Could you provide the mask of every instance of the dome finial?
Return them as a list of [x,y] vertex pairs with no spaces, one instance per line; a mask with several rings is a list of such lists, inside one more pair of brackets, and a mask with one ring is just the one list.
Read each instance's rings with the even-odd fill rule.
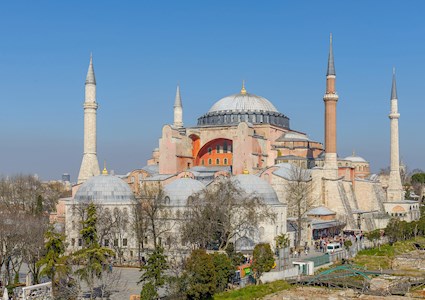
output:
[[247,168],[247,164],[245,160],[244,163],[244,168],[242,174],[246,174],[244,175],[249,174],[249,170]]
[[104,162],[104,167],[102,173],[102,175],[108,175],[108,172],[106,166],[106,159]]
[[247,92],[245,88],[245,80],[243,80],[242,83],[242,87],[240,93],[240,94],[245,95],[247,94]]

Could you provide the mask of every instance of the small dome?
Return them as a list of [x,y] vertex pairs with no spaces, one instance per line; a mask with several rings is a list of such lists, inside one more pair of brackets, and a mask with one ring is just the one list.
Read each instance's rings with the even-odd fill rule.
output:
[[204,189],[205,185],[199,181],[191,178],[181,178],[172,182],[164,187],[164,191],[165,195],[169,198],[169,203],[166,198],[166,204],[172,206],[186,206],[188,197]]
[[281,204],[278,199],[277,195],[273,188],[269,183],[257,176],[250,174],[241,174],[233,177],[232,176],[232,180],[238,183],[238,186],[248,194],[254,194],[262,198],[265,203],[270,205],[275,204]]
[[252,94],[246,93],[244,94],[240,93],[238,94],[234,94],[223,98],[216,102],[210,109],[207,113],[220,112],[224,112],[233,111],[237,112],[241,111],[245,112],[250,111],[278,112],[277,110],[271,102],[265,98]]
[[368,162],[365,159],[359,156],[351,155],[352,156],[345,157],[344,160],[347,160],[353,162]]
[[325,216],[329,215],[333,215],[337,214],[326,207],[324,206],[320,206],[315,208],[314,208],[310,210],[305,214],[308,215],[320,215]]
[[91,202],[96,202],[101,204],[106,203],[129,203],[134,199],[134,195],[130,188],[128,184],[121,179],[115,176],[111,175],[99,175],[89,179],[81,185],[74,197],[75,201],[84,203]]

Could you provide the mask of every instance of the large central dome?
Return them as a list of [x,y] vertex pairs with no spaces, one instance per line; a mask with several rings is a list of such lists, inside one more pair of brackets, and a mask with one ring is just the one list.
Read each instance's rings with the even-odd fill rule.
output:
[[255,111],[274,112],[278,112],[274,105],[270,101],[263,97],[252,94],[246,93],[244,94],[240,93],[225,97],[216,102],[211,108],[208,112],[209,113],[227,111]]
[[198,126],[212,126],[235,125],[239,124],[241,122],[246,122],[254,124],[268,124],[289,129],[289,118],[278,111],[270,101],[263,97],[248,93],[243,85],[240,93],[231,95],[218,100],[210,109],[206,114],[198,118]]

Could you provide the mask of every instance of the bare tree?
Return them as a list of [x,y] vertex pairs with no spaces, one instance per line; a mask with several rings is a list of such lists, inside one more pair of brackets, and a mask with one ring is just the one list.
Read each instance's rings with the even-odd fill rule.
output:
[[103,272],[100,278],[98,278],[96,283],[98,287],[96,292],[97,296],[101,299],[110,299],[110,295],[118,292],[122,294],[123,293],[128,290],[128,282],[122,279],[122,274],[121,270],[114,269],[113,271],[109,271]]
[[131,221],[130,219],[132,229],[133,229],[137,241],[138,253],[138,260],[140,265],[142,259],[141,254],[144,249],[145,245],[145,239],[148,233],[148,222],[145,216],[141,200],[136,198],[134,204],[132,208],[133,211]]
[[165,194],[160,184],[152,186],[149,186],[145,183],[142,187],[141,192],[139,196],[141,203],[141,211],[140,218],[145,219],[141,224],[146,224],[147,234],[152,237],[153,243],[155,249],[161,244],[160,240],[164,234],[170,230],[169,222],[168,221],[169,213],[165,205]]
[[231,240],[238,236],[252,236],[252,233],[256,231],[259,223],[267,219],[273,220],[275,216],[273,212],[265,205],[262,199],[255,194],[247,194],[238,186],[237,182],[227,178],[223,178],[216,181],[213,185],[190,197],[188,201],[188,207],[184,215],[182,227],[182,238],[183,242],[188,242],[200,248],[205,248],[212,247],[215,243],[220,250],[225,250],[229,244]]
[[291,165],[291,167],[289,170],[289,177],[286,183],[286,199],[288,207],[288,217],[295,217],[296,219],[297,230],[296,243],[296,247],[300,246],[302,230],[302,227],[306,212],[312,208],[314,204],[314,200],[312,197],[313,185],[310,170],[301,168]]
[[39,281],[39,274],[42,268],[36,263],[45,255],[44,241],[44,235],[48,228],[48,218],[42,215],[38,216],[27,216],[24,223],[24,228],[25,232],[24,241],[22,245],[22,250],[23,262],[27,264],[30,272],[33,277],[33,283],[38,285]]

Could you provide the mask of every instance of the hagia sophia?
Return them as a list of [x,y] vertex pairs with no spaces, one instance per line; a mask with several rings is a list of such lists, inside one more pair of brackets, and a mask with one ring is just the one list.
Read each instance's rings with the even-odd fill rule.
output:
[[[276,212],[277,218],[260,225],[255,234],[239,237],[235,244],[248,251],[258,242],[267,242],[274,246],[276,235],[289,234],[293,246],[296,230],[302,230],[304,241],[309,243],[323,235],[348,230],[360,230],[367,231],[385,227],[391,216],[408,221],[419,219],[419,205],[417,201],[405,200],[399,169],[398,106],[395,73],[393,77],[390,100],[391,168],[388,186],[384,188],[377,175],[371,174],[369,161],[355,154],[344,158],[338,157],[336,125],[338,99],[332,40],[331,35],[324,97],[324,143],[310,139],[307,134],[291,128],[289,117],[276,109],[271,100],[251,93],[244,82],[237,93],[224,97],[213,103],[207,112],[198,118],[196,126],[185,127],[183,120],[183,100],[178,85],[175,97],[173,122],[163,126],[157,147],[153,146],[152,156],[144,167],[137,167],[124,176],[109,175],[105,167],[101,175],[97,158],[96,139],[96,117],[98,105],[96,101],[96,81],[91,57],[85,85],[84,120],[84,152],[77,183],[72,189],[72,197],[60,200],[55,220],[65,223],[65,231],[73,249],[79,248],[78,217],[74,210],[75,204],[93,201],[112,212],[118,210],[124,212],[127,219],[131,219],[132,211],[131,207],[144,185],[161,185],[166,196],[165,205],[172,211],[184,210],[190,197],[208,187],[225,176],[236,182],[242,190],[248,194],[254,193]],[[313,187],[308,196],[311,206],[305,213],[305,228],[297,228],[287,187],[294,179],[294,174],[297,169],[305,170]],[[128,257],[133,256],[137,248],[133,234],[127,231],[114,242],[122,244]],[[162,241],[169,246],[178,244],[170,239],[179,233],[175,226]],[[103,244],[109,245],[110,239]]]

